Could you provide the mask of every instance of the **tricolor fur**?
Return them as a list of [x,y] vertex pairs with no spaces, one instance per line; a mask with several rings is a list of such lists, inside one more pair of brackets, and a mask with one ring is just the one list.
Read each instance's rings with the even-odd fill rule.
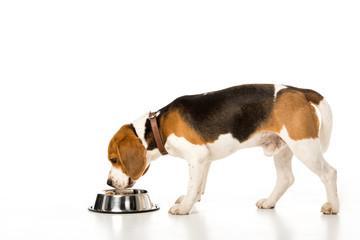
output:
[[[273,156],[277,174],[277,181],[274,189],[268,198],[259,200],[257,204],[258,208],[273,208],[278,200],[294,180],[291,168],[291,159],[293,154],[311,170],[320,177],[325,186],[328,202],[322,206],[322,212],[326,214],[334,214],[338,212],[339,206],[336,187],[336,170],[325,161],[323,154],[327,149],[331,133],[332,117],[330,108],[323,97],[318,93],[312,90],[280,85],[266,84],[256,85],[242,85],[204,94],[184,96],[178,98],[157,112],[157,123],[168,154],[186,159],[189,163],[190,174],[187,194],[178,198],[175,205],[168,211],[173,214],[188,214],[204,192],[208,171],[212,161],[223,158],[242,148],[261,146],[267,156]],[[109,178],[112,185],[118,188],[123,188],[143,175],[150,162],[160,156],[153,135],[149,121],[146,114],[131,124],[123,126],[112,139],[109,146],[109,158],[112,162],[114,168],[123,173],[115,175],[116,170],[111,170]]]

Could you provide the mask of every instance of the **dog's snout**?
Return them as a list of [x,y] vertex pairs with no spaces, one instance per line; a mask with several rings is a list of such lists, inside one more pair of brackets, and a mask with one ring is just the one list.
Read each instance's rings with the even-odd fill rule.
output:
[[109,186],[113,187],[113,183],[111,179],[108,179],[107,181],[107,185],[109,185]]

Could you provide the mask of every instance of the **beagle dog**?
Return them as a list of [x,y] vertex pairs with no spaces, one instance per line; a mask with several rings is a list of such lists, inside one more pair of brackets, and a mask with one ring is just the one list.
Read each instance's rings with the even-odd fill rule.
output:
[[294,181],[291,165],[291,161],[293,154],[319,177],[325,186],[327,201],[320,210],[325,214],[336,214],[339,210],[339,205],[336,182],[337,172],[324,158],[323,154],[328,148],[332,125],[332,118],[331,109],[321,94],[313,90],[281,85],[265,84],[251,84],[236,86],[221,90],[202,94],[182,96],[156,112],[152,114],[143,116],[132,123],[122,126],[118,132],[111,139],[108,150],[108,157],[112,165],[108,179],[108,185],[121,189],[131,187],[146,171],[149,167],[150,162],[163,154],[168,154],[187,160],[189,165],[189,182],[186,195],[179,197],[168,212],[172,214],[189,214],[195,202],[200,201],[201,196],[204,192],[209,168],[212,161],[223,158],[242,148],[258,146],[263,148],[265,155],[273,157],[276,170],[277,179],[274,189],[268,197],[260,200],[256,203],[257,207],[263,209],[271,209]]

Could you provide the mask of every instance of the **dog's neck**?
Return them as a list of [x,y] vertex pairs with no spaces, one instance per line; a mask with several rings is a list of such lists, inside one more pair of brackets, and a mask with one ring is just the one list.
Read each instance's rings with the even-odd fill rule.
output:
[[[150,160],[154,160],[161,156],[161,154],[158,148],[157,147],[154,136],[152,132],[150,122],[148,118],[149,114],[145,114],[139,118],[132,123],[136,132],[147,152],[147,158]],[[161,114],[160,112],[157,116],[158,117],[158,121],[157,121],[160,134],[162,134],[160,122]]]

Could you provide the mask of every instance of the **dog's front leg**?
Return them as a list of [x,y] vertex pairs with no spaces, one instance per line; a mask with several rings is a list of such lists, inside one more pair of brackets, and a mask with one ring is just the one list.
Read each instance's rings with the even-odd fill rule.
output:
[[190,161],[189,164],[189,179],[187,193],[183,198],[180,203],[175,204],[174,206],[169,209],[169,213],[171,214],[178,215],[184,215],[189,214],[195,202],[197,201],[202,190],[202,180],[206,169],[207,163],[206,161]]
[[[211,165],[211,161],[207,161],[205,164],[205,165],[201,182],[201,189],[200,194],[198,194],[196,201],[199,202],[200,202],[201,198],[201,195],[204,195],[207,179],[208,174],[210,165]],[[186,195],[182,195],[174,202],[177,204],[182,202],[185,196]]]

